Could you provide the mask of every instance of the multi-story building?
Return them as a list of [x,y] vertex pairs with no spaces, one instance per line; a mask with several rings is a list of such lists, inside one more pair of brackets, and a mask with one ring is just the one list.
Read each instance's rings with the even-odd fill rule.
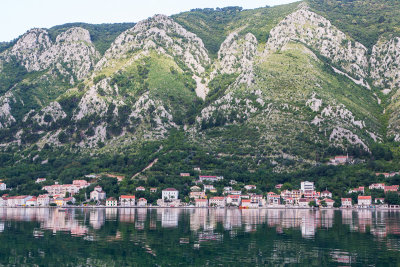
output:
[[107,198],[106,202],[106,206],[109,207],[116,207],[118,204],[117,200],[115,198],[111,197],[109,198]]
[[212,206],[217,207],[225,207],[226,203],[226,198],[224,197],[211,197],[209,200],[209,206],[214,207]]
[[136,202],[135,200],[135,196],[133,195],[121,195],[119,199],[120,205],[124,207],[131,207],[135,206]]
[[341,198],[341,206],[344,208],[348,208],[352,207],[352,199],[350,198]]
[[206,181],[211,182],[217,182],[223,179],[223,177],[221,176],[199,176],[199,181],[203,183]]
[[37,198],[37,205],[40,206],[48,206],[50,202],[50,200],[49,195],[45,194],[41,195],[40,194]]
[[162,199],[167,201],[174,200],[178,199],[179,193],[179,191],[174,188],[167,188],[163,190],[162,191]]
[[372,201],[372,200],[371,196],[358,196],[358,206],[365,207],[367,207],[371,205]]
[[195,206],[198,207],[207,207],[208,205],[208,200],[206,199],[195,199]]
[[189,193],[189,197],[195,199],[201,199],[206,198],[206,195],[204,191],[199,191],[201,192],[191,192]]
[[90,199],[97,201],[101,201],[106,199],[106,194],[102,189],[102,187],[98,186],[96,186],[92,192],[90,194]]
[[302,182],[301,183],[301,189],[300,189],[302,192],[303,193],[306,191],[313,191],[315,190],[314,186],[314,182],[304,181]]

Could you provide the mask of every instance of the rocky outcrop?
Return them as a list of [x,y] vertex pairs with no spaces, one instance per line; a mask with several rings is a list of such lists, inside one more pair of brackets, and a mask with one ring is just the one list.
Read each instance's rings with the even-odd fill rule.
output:
[[117,59],[127,57],[129,52],[142,51],[146,51],[153,49],[161,53],[176,57],[180,60],[195,74],[200,75],[204,73],[206,65],[210,64],[210,60],[207,52],[204,46],[203,41],[194,34],[188,31],[168,17],[164,15],[156,15],[151,18],[142,21],[138,23],[132,28],[119,35],[96,66],[97,71],[98,70],[110,64],[110,59]]
[[398,37],[393,38],[389,39],[382,37],[372,49],[372,54],[370,60],[371,69],[370,72],[371,77],[374,81],[374,85],[383,88],[383,93],[388,93],[395,88],[400,88],[400,38]]
[[348,73],[358,78],[365,78],[368,73],[368,66],[367,49],[360,43],[352,41],[342,32],[332,25],[330,21],[319,15],[311,11],[304,5],[300,9],[289,15],[274,28],[271,31],[266,47],[266,53],[274,52],[280,49],[286,44],[291,41],[300,42],[319,52],[321,55],[326,57],[339,66]]
[[253,34],[249,33],[244,36],[240,37],[236,32],[230,34],[222,44],[218,53],[218,61],[216,69],[211,76],[213,77],[217,74],[230,74],[237,73],[240,75],[237,79],[236,84],[241,84],[251,85],[254,80],[254,59],[256,55],[257,51],[258,43],[256,38]]
[[16,121],[14,117],[12,116],[11,111],[11,105],[10,107],[11,101],[15,102],[15,99],[12,93],[10,92],[9,92],[4,95],[5,96],[0,97],[0,129],[5,128],[9,126]]
[[29,72],[34,71],[41,71],[49,68],[53,73],[56,72],[68,77],[68,81],[73,83],[77,80],[81,80],[86,77],[88,73],[92,70],[96,62],[99,58],[99,54],[95,48],[91,41],[89,32],[85,29],[78,27],[73,27],[57,36],[56,41],[52,42],[47,31],[42,29],[35,29],[31,30],[22,36],[12,48],[0,55],[0,58],[7,61],[14,60],[21,63]]
[[41,110],[40,114],[36,114],[33,118],[34,120],[38,122],[39,125],[43,126],[43,125],[47,126],[61,119],[63,119],[68,116],[67,115],[63,110],[61,106],[58,102],[51,102],[50,104]]

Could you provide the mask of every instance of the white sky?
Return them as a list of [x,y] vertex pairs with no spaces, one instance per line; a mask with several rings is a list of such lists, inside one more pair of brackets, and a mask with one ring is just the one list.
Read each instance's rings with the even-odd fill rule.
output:
[[44,28],[48,28],[57,25],[74,22],[83,22],[95,24],[106,23],[129,22],[136,22],[149,17],[155,14],[163,14],[170,15],[196,8],[212,8],[230,6],[241,6],[246,9],[290,3],[297,0],[199,0],[195,1],[191,0],[1,0],[0,31],[0,41],[10,41],[24,33],[28,30],[35,27]]

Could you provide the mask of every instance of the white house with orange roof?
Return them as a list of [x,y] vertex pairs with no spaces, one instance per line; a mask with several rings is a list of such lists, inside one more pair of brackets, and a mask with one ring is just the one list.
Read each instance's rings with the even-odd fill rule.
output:
[[329,198],[326,198],[322,200],[323,202],[324,200],[327,206],[327,208],[333,208],[333,206],[335,202],[335,201]]
[[350,195],[352,193],[360,193],[364,194],[365,191],[363,186],[359,186],[358,188],[353,188],[355,189],[349,190]]
[[267,195],[267,204],[270,205],[279,205],[280,203],[280,195],[278,195],[273,192],[269,192]]
[[195,199],[195,207],[207,207],[208,205],[208,200],[206,199]]
[[141,186],[140,186],[136,188],[136,191],[145,191],[145,187]]
[[226,199],[226,203],[227,205],[240,206],[241,202],[241,196],[239,195],[228,195]]
[[111,197],[109,198],[107,198],[106,202],[106,206],[109,207],[114,207],[118,206],[118,202],[115,198]]
[[372,204],[372,200],[371,196],[358,196],[358,206],[361,207],[367,207],[371,205]]
[[136,202],[135,200],[135,196],[133,195],[121,195],[119,199],[120,205],[120,206],[127,207],[131,207],[135,206]]
[[385,188],[385,184],[383,183],[374,183],[376,184],[371,184],[369,187],[370,190],[375,190],[373,189],[380,190],[384,190]]
[[352,206],[352,199],[350,198],[341,198],[341,207],[346,208],[351,208]]
[[41,195],[40,194],[37,198],[37,205],[40,206],[48,206],[50,202],[50,200],[49,195],[45,194]]
[[246,185],[243,187],[247,190],[255,190],[257,187],[254,185]]
[[397,192],[399,188],[399,185],[392,185],[390,186],[386,186],[384,187],[384,191],[385,193],[390,192]]
[[26,206],[37,206],[37,197],[34,196],[32,197],[26,201]]
[[325,190],[321,192],[321,197],[324,198],[332,198],[332,193],[330,191],[326,190]]
[[138,206],[142,207],[147,206],[147,199],[143,198],[139,198],[137,205]]
[[168,200],[166,201],[174,200],[178,199],[179,193],[179,191],[174,188],[167,188],[163,190],[162,191],[162,200]]
[[226,203],[226,198],[224,197],[220,197],[216,196],[218,197],[211,197],[209,200],[209,206],[214,207],[225,207]]

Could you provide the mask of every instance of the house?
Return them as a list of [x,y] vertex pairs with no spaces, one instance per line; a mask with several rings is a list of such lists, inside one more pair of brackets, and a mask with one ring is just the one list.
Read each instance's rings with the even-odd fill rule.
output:
[[0,207],[7,206],[7,198],[5,197],[0,197]]
[[365,207],[367,207],[371,205],[372,201],[371,196],[358,196],[358,206]]
[[140,186],[136,188],[136,191],[145,191],[145,188],[141,186]]
[[37,206],[37,198],[35,197],[33,197],[29,199],[26,201],[26,206]]
[[335,156],[335,158],[331,159],[330,160],[330,164],[333,165],[340,165],[344,164],[349,163],[352,161],[352,157],[350,157],[347,155],[345,156],[341,155],[339,156]]
[[226,204],[235,206],[239,206],[241,202],[241,196],[239,195],[228,195],[226,199]]
[[2,191],[6,190],[6,184],[4,183],[0,183],[0,191]]
[[349,190],[350,195],[352,193],[360,193],[364,194],[365,190],[364,192],[364,188],[365,187],[361,186],[360,187],[352,189],[353,190]]
[[190,191],[189,196],[192,200],[192,198],[195,199],[202,199],[206,198],[206,195],[204,191],[200,191],[202,192],[191,192]]
[[370,190],[384,190],[385,188],[385,184],[383,183],[378,183],[374,184],[371,184],[369,187]]
[[208,205],[208,200],[206,199],[195,199],[195,206],[198,207],[207,207]]
[[341,207],[346,208],[351,208],[352,206],[352,199],[350,198],[341,198]]
[[53,195],[60,195],[65,196],[67,192],[68,193],[73,196],[76,192],[77,194],[81,188],[81,187],[71,184],[63,184],[65,185],[53,184],[55,185],[43,186],[45,187],[41,188],[49,193],[49,195],[55,196]]
[[207,190],[211,192],[216,191],[215,187],[212,185],[204,185],[204,189],[203,189],[205,193]]
[[89,184],[86,180],[73,180],[72,186],[73,185],[77,186],[80,189],[85,188],[90,186],[90,182]]
[[16,196],[8,197],[7,200],[7,206],[13,207],[18,206],[24,206],[26,205],[26,201],[30,199],[31,197],[32,196],[23,195],[21,196]]
[[243,187],[247,190],[255,190],[256,188],[256,186],[254,185],[246,185]]
[[106,194],[102,189],[102,187],[98,186],[96,186],[92,192],[90,194],[90,199],[96,201],[101,201],[106,199]]
[[276,189],[281,189],[283,185],[284,184],[278,184],[276,185],[275,186]]
[[232,185],[238,184],[237,183],[237,181],[235,180],[230,180],[229,184]]
[[305,193],[303,192],[307,191],[313,191],[315,190],[314,186],[314,182],[304,181],[302,182],[301,183],[301,190],[300,188],[301,192]]
[[280,203],[280,195],[278,195],[273,192],[269,192],[267,195],[267,204],[270,205],[279,205]]
[[383,198],[375,198],[374,203],[377,204],[384,204],[385,203],[385,199]]
[[117,200],[115,198],[111,197],[109,198],[107,198],[106,202],[106,206],[109,207],[116,207],[118,204]]
[[298,202],[299,207],[309,207],[309,203],[310,201],[308,199],[304,198],[300,198]]
[[135,196],[133,195],[121,195],[119,199],[120,205],[124,207],[130,207],[135,206],[136,202],[135,201]]
[[62,205],[68,205],[75,204],[76,200],[74,197],[67,197],[69,198],[64,198],[64,204]]
[[249,199],[242,199],[241,202],[241,207],[246,208],[250,208],[251,204],[251,200]]
[[285,197],[284,199],[284,203],[288,205],[294,205],[295,203],[294,199],[291,197]]
[[225,197],[211,197],[209,200],[209,206],[214,207],[225,207],[226,203],[226,201]]
[[335,201],[329,198],[326,198],[321,201],[325,201],[326,205],[327,203],[327,208],[333,208],[333,206],[335,202]]
[[201,191],[201,188],[198,186],[193,186],[189,188],[191,189],[189,190],[196,192]]
[[62,197],[58,197],[54,199],[54,202],[58,207],[62,207],[64,204],[64,198]]
[[147,199],[143,198],[139,198],[137,205],[141,207],[148,205],[147,204]]
[[211,182],[217,182],[223,179],[223,177],[221,176],[199,176],[199,181],[203,183],[206,181]]
[[199,172],[201,172],[201,168],[199,167],[194,167],[193,170]]
[[393,185],[391,186],[386,186],[385,185],[384,190],[385,194],[387,192],[397,192],[399,187],[399,185]]
[[183,177],[190,177],[190,173],[180,173],[180,176]]
[[37,178],[35,182],[36,183],[41,183],[46,181],[46,178]]
[[332,198],[332,193],[330,191],[326,190],[325,189],[322,193],[321,191],[321,197],[324,198]]
[[233,189],[232,187],[228,186],[229,187],[224,187],[223,189],[223,193],[226,194],[230,193]]
[[376,177],[377,176],[383,175],[385,178],[389,178],[390,176],[390,174],[388,173],[375,173]]
[[39,195],[37,198],[37,205],[40,206],[48,206],[50,202],[50,200],[49,195],[45,194],[43,195]]
[[231,195],[241,195],[242,193],[242,191],[238,190],[233,190],[228,193]]
[[163,190],[162,191],[162,199],[165,200],[170,201],[178,199],[179,193],[179,191],[174,188],[167,188]]
[[156,193],[157,192],[157,188],[153,188],[155,187],[151,188],[150,189],[151,194],[152,193]]

